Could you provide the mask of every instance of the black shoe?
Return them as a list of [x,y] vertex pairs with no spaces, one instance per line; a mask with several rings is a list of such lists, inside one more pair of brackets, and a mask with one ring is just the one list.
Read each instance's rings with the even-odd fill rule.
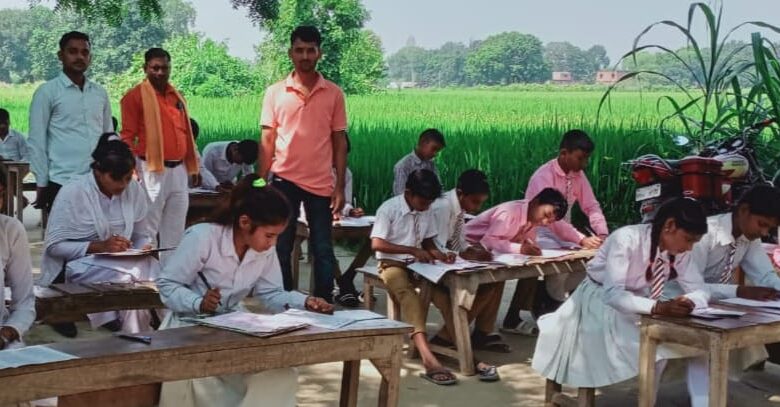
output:
[[117,319],[115,319],[100,326],[112,332],[116,332],[121,331],[122,327],[122,326],[121,322]]
[[336,302],[341,305],[345,307],[353,308],[357,308],[360,306],[360,302],[358,299],[358,292],[345,292],[339,294],[336,298]]
[[75,323],[71,322],[67,322],[65,323],[61,323],[51,324],[51,326],[56,332],[65,337],[70,338],[75,338],[78,333]]

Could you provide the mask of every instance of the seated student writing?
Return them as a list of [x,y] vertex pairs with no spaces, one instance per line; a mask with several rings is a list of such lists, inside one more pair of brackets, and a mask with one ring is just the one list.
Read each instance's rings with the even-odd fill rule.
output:
[[[770,231],[775,231],[780,221],[780,190],[768,185],[757,185],[746,192],[731,212],[707,217],[708,231],[694,247],[691,253],[690,267],[698,271],[710,287],[713,299],[721,299],[738,297],[757,300],[768,300],[777,299],[780,288],[780,279],[761,243],[761,238],[769,235]],[[754,364],[766,359],[768,355],[763,345],[735,350],[730,358],[732,370],[738,373]],[[664,296],[668,298],[676,297],[682,293],[682,288],[675,282],[671,282],[665,286]],[[737,285],[734,271],[735,267],[740,267],[745,275],[746,281],[755,286]]]
[[[379,276],[385,284],[390,294],[401,305],[401,318],[414,327],[411,337],[420,354],[425,371],[420,376],[436,384],[443,385],[456,384],[457,380],[452,372],[444,368],[430,349],[426,335],[423,308],[429,305],[420,303],[420,297],[415,290],[418,280],[413,277],[413,272],[406,268],[407,263],[415,261],[429,263],[440,261],[451,263],[455,260],[455,253],[444,254],[438,247],[435,240],[437,227],[432,213],[429,209],[431,205],[441,194],[441,185],[435,173],[428,170],[415,170],[409,176],[404,193],[386,201],[377,210],[375,223],[371,233],[371,248],[376,251],[376,257],[379,262]],[[486,372],[488,380],[497,380],[497,374],[494,367],[486,364],[478,364],[476,369]]]
[[0,156],[3,160],[22,161],[28,161],[28,149],[25,137],[19,132],[10,128],[11,121],[9,112],[6,109],[0,108]]
[[406,181],[412,172],[419,169],[425,169],[431,171],[440,179],[437,169],[433,160],[439,151],[445,147],[445,142],[443,134],[439,131],[431,128],[423,131],[420,135],[416,146],[413,151],[398,161],[394,166],[394,179],[392,192],[394,196],[404,194]]
[[[567,211],[568,205],[563,195],[555,188],[546,188],[530,199],[517,200],[500,204],[483,212],[465,225],[466,239],[471,243],[480,244],[488,250],[498,253],[516,253],[528,255],[541,255],[541,250],[536,242],[536,230],[540,227],[548,227],[556,233],[571,239],[576,238],[577,232],[568,225],[561,221]],[[534,290],[529,290],[525,285],[524,280],[520,280],[514,294],[505,319],[501,328],[501,332],[530,334],[519,327],[519,308],[533,300]],[[536,288],[536,280],[528,279],[533,284],[531,288]]]
[[254,172],[252,165],[257,161],[258,153],[258,143],[253,140],[244,140],[240,141],[222,141],[209,143],[203,150],[201,163],[202,185],[205,188],[219,190],[228,190],[233,187],[237,176],[244,176]]
[[[198,224],[189,228],[157,280],[162,302],[171,310],[160,329],[179,327],[189,325],[180,318],[205,313],[225,313],[243,309],[242,300],[250,295],[259,300],[265,310],[276,313],[285,311],[289,307],[325,313],[331,313],[334,308],[323,299],[304,295],[299,292],[283,290],[281,270],[275,248],[278,236],[285,228],[292,212],[286,199],[281,193],[253,173],[243,178],[231,192],[229,205],[209,223]],[[160,406],[226,406],[271,406],[292,407],[296,405],[297,375],[294,368],[281,368],[253,374],[214,377],[163,383]]]
[[[558,310],[539,319],[540,332],[532,362],[533,368],[543,376],[560,384],[577,387],[593,388],[602,387],[630,379],[638,375],[639,361],[639,316],[653,314],[684,318],[698,305],[706,305],[709,299],[709,292],[698,270],[690,266],[688,252],[707,231],[707,221],[701,205],[692,199],[676,198],[661,206],[652,224],[631,225],[619,229],[609,236],[594,258],[587,265],[587,277]],[[703,351],[675,344],[662,344],[658,346],[656,382],[660,376],[668,359],[688,358],[688,388],[692,407],[708,406],[708,363]],[[661,300],[662,288],[671,281],[678,281],[685,295],[669,300]]]
[[[23,335],[28,331],[35,319],[35,299],[33,291],[33,276],[28,239],[23,224],[15,218],[0,214],[0,257],[3,261],[3,267],[0,267],[0,350],[18,348],[24,346]],[[5,297],[5,287],[10,289],[11,295],[9,299]]]
[[[488,198],[490,189],[486,175],[481,171],[471,168],[460,175],[456,188],[447,192],[433,203],[431,210],[433,212],[437,231],[435,239],[439,247],[458,254],[464,259],[487,261],[492,260],[492,254],[479,244],[469,244],[464,235],[464,218],[466,214],[475,214]],[[479,285],[474,301],[467,317],[470,324],[474,320],[475,327],[471,336],[473,348],[505,353],[511,352],[511,348],[501,340],[500,336],[493,333],[504,286],[504,282]],[[437,285],[432,294],[432,301],[441,312],[444,320],[444,327],[429,341],[433,344],[451,347],[455,342],[451,302],[448,290]],[[495,367],[485,364],[477,364],[477,371],[481,380],[499,378]]]
[[[74,283],[147,281],[156,278],[159,271],[159,262],[152,256],[110,257],[93,255],[108,252],[120,252],[133,248],[151,248],[152,236],[147,223],[148,199],[138,182],[132,178],[136,161],[129,147],[114,133],[107,133],[102,135],[92,156],[91,172],[76,179],[62,188],[55,201],[48,222],[41,266],[42,274],[38,284],[42,286],[49,286],[63,270],[65,281]],[[97,313],[88,315],[93,327],[104,326],[113,331],[122,329],[129,332],[150,330],[151,314],[146,309]],[[65,336],[76,336],[75,326],[63,326],[57,329]]]

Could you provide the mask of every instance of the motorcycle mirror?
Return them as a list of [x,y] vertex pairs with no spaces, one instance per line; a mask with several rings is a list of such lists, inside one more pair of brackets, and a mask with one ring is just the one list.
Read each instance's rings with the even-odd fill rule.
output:
[[685,146],[689,144],[691,140],[687,137],[682,135],[678,135],[672,138],[675,145],[680,146]]

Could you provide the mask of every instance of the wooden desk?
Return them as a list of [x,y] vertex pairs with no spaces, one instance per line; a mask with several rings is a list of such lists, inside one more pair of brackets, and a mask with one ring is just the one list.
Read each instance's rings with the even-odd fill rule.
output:
[[659,344],[665,342],[681,344],[704,350],[709,354],[709,372],[710,376],[709,405],[715,407],[725,407],[727,403],[727,393],[729,366],[729,352],[734,349],[780,341],[780,310],[767,311],[735,306],[721,306],[725,308],[749,312],[745,316],[738,318],[730,318],[715,320],[707,320],[692,318],[676,318],[642,315],[641,320],[640,362],[639,369],[639,407],[652,407],[655,391],[655,365],[656,351]]
[[23,193],[24,189],[23,180],[29,172],[29,163],[18,161],[0,161],[0,164],[3,168],[5,176],[5,183],[6,185],[4,198],[5,214],[12,217],[16,216],[19,221],[23,221],[24,198]]
[[585,271],[586,262],[595,255],[595,250],[582,250],[564,258],[539,261],[520,266],[490,266],[483,269],[455,271],[445,274],[440,283],[446,286],[449,290],[452,303],[456,350],[438,346],[432,345],[431,349],[438,353],[458,359],[461,374],[468,375],[474,375],[473,353],[467,316],[473,304],[479,285],[517,279],[535,278],[550,275]]
[[110,284],[53,284],[50,289],[36,287],[36,319],[47,324],[63,322],[69,322],[81,320],[86,314],[99,312],[123,310],[164,308],[156,288],[152,282],[147,283],[123,284],[116,283]]
[[189,205],[186,217],[186,225],[189,226],[212,215],[223,201],[229,197],[229,193],[213,193],[191,192],[189,194]]
[[360,361],[367,358],[382,374],[378,406],[398,406],[398,400],[403,337],[412,330],[408,325],[389,320],[358,322],[349,330],[328,331],[314,327],[271,338],[263,339],[226,331],[196,326],[151,332],[152,344],[148,345],[113,337],[91,340],[54,343],[45,346],[80,357],[74,360],[0,370],[0,405],[38,399],[146,384],[211,376],[252,373],[272,369],[338,361],[344,361],[340,406],[356,406]]
[[[332,230],[332,238],[334,241],[339,240],[347,240],[360,241],[360,247],[356,255],[348,267],[346,271],[352,271],[364,266],[372,254],[370,236],[372,226],[350,227],[344,227],[334,222]],[[309,230],[307,225],[299,221],[297,225],[296,235],[293,248],[291,255],[291,266],[293,278],[293,290],[299,289],[300,263],[300,258],[302,251],[302,245],[303,241],[308,239],[309,235]],[[334,278],[341,277],[341,272],[338,266],[334,271]],[[313,271],[310,280],[310,287],[312,287],[313,281]]]

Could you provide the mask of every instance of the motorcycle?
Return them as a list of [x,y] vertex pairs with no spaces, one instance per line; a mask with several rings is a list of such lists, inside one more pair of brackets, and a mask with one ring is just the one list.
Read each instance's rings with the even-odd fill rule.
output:
[[[651,222],[661,204],[672,197],[681,196],[694,198],[702,202],[709,214],[723,213],[731,209],[745,191],[754,185],[761,184],[771,184],[766,178],[757,160],[753,142],[755,137],[765,128],[775,122],[775,119],[768,119],[748,127],[731,137],[710,143],[698,152],[679,160],[668,160],[652,154],[642,156],[627,162],[631,169],[631,174],[637,185],[635,199],[639,206],[642,223]],[[691,142],[684,136],[677,136],[674,141],[678,146],[685,147]]]

